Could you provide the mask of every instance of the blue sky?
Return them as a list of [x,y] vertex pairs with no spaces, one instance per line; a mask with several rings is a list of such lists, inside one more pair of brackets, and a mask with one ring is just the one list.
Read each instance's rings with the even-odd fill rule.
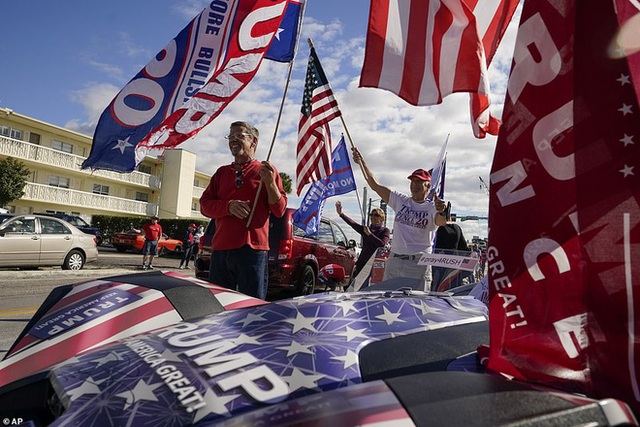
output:
[[[0,106],[40,120],[92,135],[99,116],[117,92],[203,8],[206,2],[199,0],[113,0],[106,2],[67,0],[52,2],[22,0],[3,2],[0,51]],[[451,95],[440,106],[412,107],[392,94],[380,90],[357,87],[363,60],[369,0],[308,0],[295,67],[271,160],[277,168],[295,178],[295,147],[304,73],[308,56],[307,38],[311,37],[341,109],[350,134],[381,183],[402,191],[408,191],[407,175],[415,169],[432,167],[445,139],[449,134],[446,197],[458,214],[487,216],[489,198],[480,187],[479,175],[487,184],[496,137],[479,140],[473,138],[469,122],[468,97],[463,94]],[[272,139],[287,72],[287,64],[264,61],[256,77],[232,104],[195,138],[179,146],[198,155],[197,169],[209,173],[232,160],[223,137],[233,120],[247,120],[257,125],[262,135],[257,154],[258,159],[265,160]],[[501,115],[516,28],[513,22],[490,68],[494,116]],[[346,213],[356,219],[359,215],[358,197],[351,193],[328,199],[325,214],[335,218],[334,202],[341,199]],[[467,221],[460,223],[468,240],[474,235],[487,236],[487,221]],[[336,144],[343,129],[340,120],[334,120],[331,126]],[[358,168],[353,166],[361,197],[365,183]],[[289,206],[298,207],[301,199],[291,194]],[[367,197],[378,198],[370,190]]]

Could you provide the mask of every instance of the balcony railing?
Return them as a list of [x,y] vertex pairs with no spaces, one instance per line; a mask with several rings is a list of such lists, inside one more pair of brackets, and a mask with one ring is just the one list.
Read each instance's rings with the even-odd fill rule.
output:
[[205,190],[205,188],[199,187],[195,187],[194,185],[193,190],[193,198],[200,198]]
[[52,201],[58,204],[115,212],[122,214],[133,215],[137,214],[147,216],[153,215],[157,213],[157,205],[150,203],[96,194],[29,182],[24,188],[25,194],[21,199],[34,201],[51,203]]
[[49,166],[58,167],[88,175],[92,174],[107,179],[156,189],[160,189],[160,179],[155,176],[135,171],[130,173],[120,173],[112,171],[98,170],[93,171],[89,169],[84,170],[79,167],[86,158],[46,147],[0,136],[0,154],[34,162]]

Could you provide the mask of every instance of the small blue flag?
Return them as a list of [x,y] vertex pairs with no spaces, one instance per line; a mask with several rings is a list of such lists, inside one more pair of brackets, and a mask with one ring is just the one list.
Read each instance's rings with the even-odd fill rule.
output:
[[274,37],[264,58],[279,62],[291,62],[295,55],[300,20],[303,12],[304,0],[291,0],[288,4],[277,33]]
[[332,174],[322,180],[313,182],[303,199],[299,208],[292,215],[294,225],[305,231],[309,236],[318,233],[318,227],[326,198],[347,193],[357,189],[349,158],[345,141],[343,136],[334,150],[332,154]]

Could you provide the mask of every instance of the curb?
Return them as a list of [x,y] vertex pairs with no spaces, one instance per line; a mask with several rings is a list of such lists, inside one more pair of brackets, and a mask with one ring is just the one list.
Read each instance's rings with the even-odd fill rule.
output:
[[65,276],[82,277],[96,276],[101,277],[107,277],[116,275],[127,274],[143,271],[135,268],[100,268],[88,269],[86,268],[74,271],[70,270],[63,270],[59,268],[43,269],[42,268],[38,270],[22,270],[16,269],[0,271],[0,279],[5,278],[17,279],[39,277],[46,277],[60,275],[64,274]]

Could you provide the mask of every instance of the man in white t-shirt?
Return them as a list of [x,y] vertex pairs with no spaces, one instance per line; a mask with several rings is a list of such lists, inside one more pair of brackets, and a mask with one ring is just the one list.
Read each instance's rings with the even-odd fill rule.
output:
[[366,164],[358,150],[354,146],[353,151],[353,158],[355,162],[361,165],[364,177],[371,189],[377,193],[395,212],[395,217],[393,227],[393,238],[390,255],[386,262],[383,280],[399,277],[423,280],[423,290],[430,290],[431,284],[431,269],[429,265],[417,265],[423,253],[431,253],[435,230],[446,223],[444,211],[447,203],[434,195],[434,201],[426,199],[431,187],[431,175],[425,169],[418,169],[408,176],[410,183],[410,195],[393,190],[379,183]]

